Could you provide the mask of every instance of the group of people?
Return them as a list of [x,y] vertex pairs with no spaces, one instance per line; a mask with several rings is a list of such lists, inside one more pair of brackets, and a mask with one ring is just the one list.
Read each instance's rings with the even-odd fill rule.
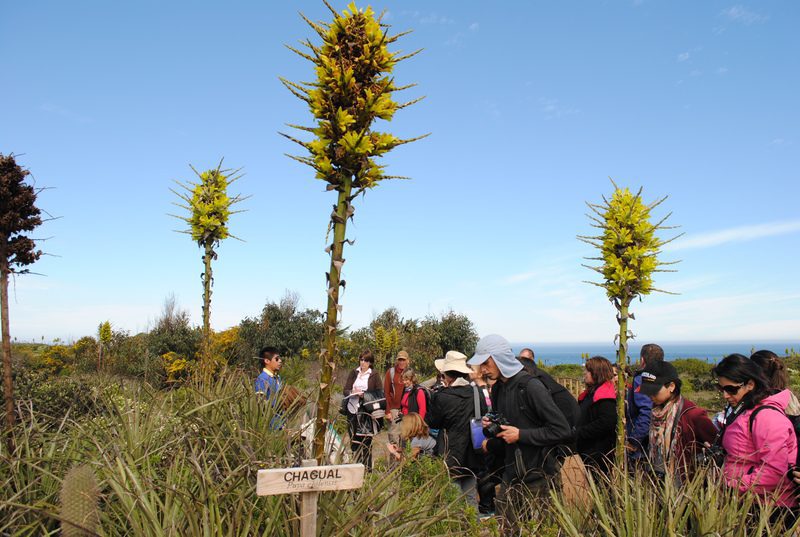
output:
[[[497,334],[481,338],[471,359],[455,350],[434,362],[440,374],[434,386],[421,386],[406,351],[400,351],[393,366],[380,379],[370,350],[360,353],[359,366],[349,373],[343,391],[342,412],[347,415],[351,448],[359,461],[371,468],[372,440],[384,425],[388,427],[390,457],[437,455],[443,457],[451,476],[470,503],[483,513],[495,512],[507,521],[514,521],[514,506],[530,495],[543,495],[560,482],[559,470],[566,459],[577,454],[596,477],[608,473],[614,461],[617,417],[617,374],[625,375],[600,355],[585,360],[584,390],[577,398],[535,364],[533,350],[524,348],[516,357],[508,341]],[[793,418],[800,413],[800,403],[789,389],[785,363],[771,351],[759,351],[748,357],[738,354],[728,355],[712,369],[727,406],[715,419],[681,394],[682,381],[674,366],[665,361],[662,347],[650,344],[642,346],[639,362],[626,383],[625,397],[627,466],[631,472],[649,472],[658,479],[671,478],[678,487],[690,480],[700,464],[720,464],[726,485],[746,494],[755,494],[775,502],[777,514],[793,521],[798,504],[795,486],[800,486],[800,472],[794,472],[798,450]],[[263,358],[264,370],[256,381],[256,391],[277,386],[276,356],[267,352]]]

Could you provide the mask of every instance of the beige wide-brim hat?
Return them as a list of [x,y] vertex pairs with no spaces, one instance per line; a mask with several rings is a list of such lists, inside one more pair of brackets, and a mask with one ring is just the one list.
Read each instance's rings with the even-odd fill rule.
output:
[[468,374],[473,372],[472,368],[468,366],[466,362],[467,358],[465,355],[457,351],[448,351],[443,359],[438,359],[434,361],[436,367],[440,372],[451,371],[456,371]]

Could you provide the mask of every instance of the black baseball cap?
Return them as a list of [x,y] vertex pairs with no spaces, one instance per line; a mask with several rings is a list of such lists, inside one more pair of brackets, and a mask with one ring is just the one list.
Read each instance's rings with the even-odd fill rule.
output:
[[646,396],[652,396],[659,392],[662,386],[674,381],[679,380],[679,376],[677,371],[673,365],[667,362],[657,362],[646,367],[641,373],[642,380],[639,391]]

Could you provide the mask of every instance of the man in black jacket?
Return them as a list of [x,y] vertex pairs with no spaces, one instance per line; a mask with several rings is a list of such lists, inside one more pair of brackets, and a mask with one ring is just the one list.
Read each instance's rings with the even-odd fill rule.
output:
[[[508,341],[498,335],[487,335],[478,342],[474,356],[468,361],[469,365],[480,365],[482,374],[496,381],[492,389],[492,408],[508,421],[509,425],[500,425],[501,432],[485,443],[485,449],[501,454],[504,458],[503,482],[497,504],[499,514],[509,526],[515,526],[518,513],[514,512],[526,503],[522,499],[531,493],[546,494],[548,485],[559,472],[558,446],[570,440],[572,432],[567,420],[554,402],[549,392],[542,382],[524,371],[521,363],[516,359]],[[488,420],[484,419],[484,427],[489,425]]]

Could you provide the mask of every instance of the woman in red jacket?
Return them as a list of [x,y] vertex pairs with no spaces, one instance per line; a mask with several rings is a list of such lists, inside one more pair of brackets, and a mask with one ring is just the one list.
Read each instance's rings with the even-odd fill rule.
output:
[[410,413],[408,412],[417,412],[424,421],[427,410],[427,402],[428,398],[425,391],[425,388],[419,385],[417,375],[413,369],[408,368],[402,372],[402,377],[404,388],[400,408],[402,417]]
[[717,430],[707,415],[706,411],[680,395],[682,384],[676,369],[669,362],[657,362],[648,366],[641,372],[642,382],[639,389],[642,394],[650,397],[653,402],[649,434],[649,460],[654,473],[661,478],[667,474],[673,477],[677,486],[692,478],[697,456],[702,450],[704,443],[712,444],[717,436]]
[[614,455],[614,448],[616,437],[617,412],[616,407],[616,390],[612,381],[614,373],[611,363],[604,357],[596,356],[587,360],[585,364],[584,381],[587,387],[578,397],[580,414],[576,428],[577,451],[583,457],[586,464],[591,466],[603,473],[607,473]]

